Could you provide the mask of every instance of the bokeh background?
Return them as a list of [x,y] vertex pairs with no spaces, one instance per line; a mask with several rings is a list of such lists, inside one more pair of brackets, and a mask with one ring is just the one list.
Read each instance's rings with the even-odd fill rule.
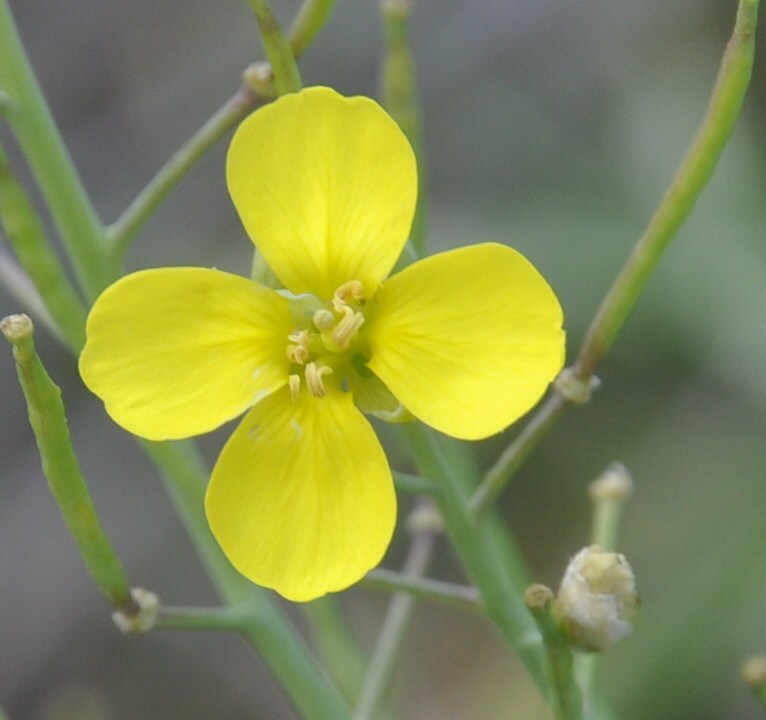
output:
[[[622,460],[637,483],[621,532],[621,545],[639,577],[643,606],[636,634],[609,652],[605,681],[623,718],[757,718],[758,710],[737,676],[741,659],[766,647],[766,37],[763,30],[755,77],[741,120],[711,184],[671,248],[600,373],[604,386],[589,406],[571,412],[525,466],[503,498],[503,508],[538,579],[555,586],[569,556],[587,542],[591,513],[584,489],[611,461]],[[430,190],[429,242],[431,250],[488,240],[507,242],[524,252],[549,279],[565,307],[570,359],[611,279],[649,218],[701,117],[734,15],[735,0],[639,0],[627,4],[596,0],[419,0],[411,27],[425,117],[425,147]],[[294,718],[292,711],[260,663],[236,636],[163,632],[124,638],[112,627],[108,609],[87,576],[45,486],[8,349],[0,349],[0,702],[13,720],[65,720]],[[245,1],[11,0],[21,33],[72,153],[103,219],[113,220],[174,150],[236,90],[242,68],[262,56],[255,23]],[[37,334],[40,353],[64,392],[75,443],[103,521],[135,584],[151,588],[170,604],[210,605],[217,601],[153,469],[80,384],[74,361],[43,331]],[[487,622],[454,609],[422,603],[409,638],[396,687],[404,720],[546,717],[532,686]],[[131,268],[198,263],[247,273],[252,250],[227,198],[223,177],[224,141],[194,170],[137,239],[128,259]],[[373,0],[339,0],[333,18],[301,63],[306,82],[329,84],[347,94],[376,94],[382,49],[380,20]],[[388,597],[357,587],[342,598],[363,644],[373,644]],[[475,446],[478,464],[487,465],[517,431]],[[446,542],[433,572],[460,581],[460,571]],[[299,3],[275,0],[275,10],[286,24]],[[0,288],[0,316],[22,308]],[[212,459],[226,435],[219,433],[203,440]],[[398,539],[385,562],[395,568],[403,552]]]

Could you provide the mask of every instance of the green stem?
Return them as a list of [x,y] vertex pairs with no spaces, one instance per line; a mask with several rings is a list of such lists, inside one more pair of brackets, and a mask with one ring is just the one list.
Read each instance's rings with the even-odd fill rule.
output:
[[290,43],[282,31],[274,15],[268,0],[248,0],[258,22],[265,53],[273,71],[277,91],[279,95],[296,92],[302,88],[303,84]]
[[394,481],[397,489],[412,494],[421,494],[430,495],[437,491],[436,484],[431,480],[418,475],[394,471],[393,474]]
[[613,463],[595,480],[589,485],[588,492],[593,505],[593,514],[591,536],[591,543],[599,545],[604,550],[615,551],[617,547],[617,539],[620,522],[625,503],[632,492],[632,480],[626,468],[620,463]]
[[647,228],[602,303],[589,329],[574,368],[577,377],[584,381],[592,376],[598,364],[610,348],[656,267],[662,254],[690,213],[698,197],[710,178],[738,118],[752,72],[758,4],[758,0],[740,0],[734,30],[727,46],[707,110],[696,136]]
[[543,638],[546,651],[546,674],[548,679],[549,699],[552,712],[555,720],[583,720],[583,702],[574,674],[573,652],[567,641],[559,630],[551,609],[552,591],[547,587],[540,585],[532,585],[525,593],[526,602]]
[[168,161],[133,201],[117,221],[108,227],[108,238],[113,253],[122,256],[133,239],[179,182],[204,155],[233,127],[245,117],[257,104],[259,97],[249,86],[243,85]]
[[[113,253],[123,255],[134,238],[180,181],[203,156],[230,130],[260,103],[273,99],[273,94],[258,91],[246,81],[239,89],[170,159],[128,207],[119,219],[108,228],[108,236]],[[311,43],[330,16],[335,0],[306,0],[301,7],[290,28],[288,35],[294,58],[299,57]],[[271,78],[271,68],[258,73],[258,87],[268,86]]]
[[[383,700],[387,693],[392,680],[405,635],[408,628],[416,605],[417,597],[411,593],[397,592],[392,599],[359,696],[354,720],[370,720],[377,717]],[[402,573],[405,578],[418,579],[425,573],[433,555],[437,538],[434,532],[422,532],[414,536]]]
[[305,0],[295,17],[288,31],[288,37],[294,58],[299,58],[313,41],[316,36],[329,19],[334,8],[335,0]]
[[[757,17],[758,0],[740,0],[734,30],[725,52],[708,108],[697,134],[659,206],[603,301],[592,322],[568,379],[569,383],[579,383],[584,390],[589,387],[598,364],[610,348],[658,263],[663,252],[689,213],[712,173],[736,121],[751,77],[754,52],[754,35]],[[540,407],[520,436],[503,454],[471,500],[471,507],[478,513],[490,506],[500,495],[510,479],[529,454],[569,407],[578,404],[555,390],[546,403]]]
[[84,328],[86,312],[84,304],[73,288],[60,261],[52,249],[44,226],[27,195],[10,166],[2,146],[0,144],[0,218],[7,237],[19,261],[34,284],[49,313],[69,347],[77,354],[85,342]]
[[241,632],[247,622],[251,612],[250,608],[246,606],[233,606],[216,608],[175,607],[165,606],[161,607],[153,628],[160,629],[185,630],[217,630]]
[[0,246],[0,283],[23,307],[38,323],[46,326],[49,331],[63,343],[66,344],[66,339],[61,335],[61,331],[49,313],[40,295],[24,270],[16,261],[9,252]]
[[468,493],[463,479],[457,473],[455,464],[446,455],[441,438],[418,423],[411,423],[402,426],[408,437],[420,473],[438,481],[439,492],[434,495],[451,539],[472,582],[477,586],[488,615],[510,646],[514,648],[537,685],[545,692],[546,685],[540,634],[522,598],[524,588],[528,583],[522,563],[494,514],[490,513],[484,522],[479,522],[468,506]]
[[161,470],[170,494],[197,550],[221,596],[229,605],[250,607],[250,614],[243,622],[242,631],[245,638],[262,657],[300,713],[309,720],[342,720],[349,717],[348,709],[337,690],[328,682],[311,656],[305,644],[269,592],[249,582],[234,569],[223,554],[209,529],[204,513],[204,494],[208,473],[194,444],[190,442],[172,442],[156,443],[142,441],[143,448]]
[[309,630],[320,657],[324,661],[324,665],[331,673],[336,683],[349,702],[356,698],[361,688],[368,660],[345,619],[337,596],[329,595],[312,602],[302,605],[303,614],[309,624]]
[[118,275],[118,262],[110,260],[106,251],[104,230],[89,199],[50,112],[33,72],[15,27],[7,0],[0,0],[0,88],[9,99],[4,115],[21,147],[36,179],[67,249],[77,276],[87,296],[92,299],[111,281]]
[[32,321],[25,315],[13,315],[0,320],[0,328],[6,338],[12,345],[19,380],[27,403],[29,418],[40,453],[43,470],[49,482],[49,486],[88,569],[101,590],[113,606],[129,616],[136,610],[125,573],[101,527],[71,443],[60,390],[50,378],[35,351]]
[[418,202],[411,230],[410,239],[417,254],[423,254],[425,250],[427,177],[422,150],[422,121],[416,86],[414,65],[410,48],[408,23],[409,19],[411,0],[382,0],[380,6],[384,27],[386,50],[381,77],[382,104],[395,120],[409,140],[416,155],[418,168]]
[[485,474],[481,483],[470,498],[469,507],[473,513],[480,515],[493,505],[508,483],[540,441],[546,436],[566,409],[568,404],[564,397],[554,389],[547,399],[520,433]]
[[479,591],[473,587],[435,580],[408,576],[402,573],[383,569],[377,569],[368,573],[362,581],[363,586],[371,589],[398,592],[405,592],[421,599],[425,599],[469,609],[476,609],[481,607],[481,599]]

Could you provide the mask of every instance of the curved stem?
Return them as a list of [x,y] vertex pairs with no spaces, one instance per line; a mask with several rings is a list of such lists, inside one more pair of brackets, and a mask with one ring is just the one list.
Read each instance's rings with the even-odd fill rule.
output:
[[[579,382],[585,389],[589,386],[599,363],[610,348],[656,267],[662,254],[691,210],[704,187],[707,183],[730,136],[742,105],[752,72],[758,0],[740,0],[734,29],[724,55],[708,108],[697,133],[670,186],[644,232],[601,304],[589,328],[567,382]],[[528,455],[573,402],[554,388],[553,395],[537,411],[521,434],[502,455],[472,499],[471,506],[480,512],[497,499],[509,480]]]
[[692,209],[701,192],[709,180],[735,125],[751,78],[754,54],[758,0],[740,0],[733,32],[726,49],[708,107],[697,134],[643,235],[638,241],[626,263],[607,294],[590,326],[574,367],[575,375],[584,381],[591,377],[600,361],[610,348],[656,267],[662,254]]

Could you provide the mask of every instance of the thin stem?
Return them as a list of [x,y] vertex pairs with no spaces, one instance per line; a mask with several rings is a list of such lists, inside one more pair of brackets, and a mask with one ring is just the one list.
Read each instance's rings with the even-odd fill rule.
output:
[[414,64],[410,48],[408,22],[413,0],[381,0],[380,9],[384,21],[385,51],[381,81],[382,104],[396,121],[410,142],[417,158],[418,174],[418,201],[410,235],[411,242],[417,254],[422,254],[425,250],[427,175],[422,150],[422,116],[416,85]]
[[437,486],[432,480],[413,474],[394,471],[393,474],[394,481],[397,489],[412,494],[421,494],[430,495],[437,491]]
[[615,551],[617,547],[617,539],[620,522],[625,503],[632,493],[633,485],[630,475],[622,463],[613,463],[595,480],[590,484],[588,491],[593,507],[593,514],[591,534],[591,542],[608,551]]
[[233,127],[245,117],[257,104],[259,97],[248,85],[243,84],[239,89],[168,161],[158,173],[133,201],[117,221],[108,227],[108,239],[113,252],[122,256],[133,239],[179,182],[202,157]]
[[67,343],[55,322],[49,313],[40,295],[24,270],[16,261],[6,249],[2,247],[2,237],[0,237],[0,284],[19,302],[23,305],[24,309],[38,321],[47,327],[50,332],[63,343]]
[[88,569],[99,587],[112,605],[130,616],[136,609],[122,565],[102,529],[71,443],[60,390],[50,378],[35,351],[32,322],[26,315],[13,315],[0,320],[0,328],[8,341],[12,344],[18,377],[27,403],[29,418],[40,453],[43,470],[48,480],[50,489]]
[[[731,134],[742,105],[752,72],[758,0],[740,0],[734,30],[725,52],[707,111],[695,138],[654,215],[597,311],[567,381],[577,383],[584,389],[590,387],[596,368],[610,348],[656,267],[663,252],[691,211],[699,195],[710,178],[720,155]],[[470,502],[475,511],[482,511],[497,499],[519,466],[569,407],[577,404],[554,389],[554,394],[539,408],[517,440],[505,451]]]
[[35,177],[70,256],[76,275],[87,295],[91,300],[111,281],[118,275],[118,262],[110,260],[106,250],[104,230],[91,203],[39,87],[15,27],[7,0],[0,0],[0,88],[10,101],[6,102],[4,115],[22,149]]
[[159,629],[182,630],[216,630],[240,632],[246,626],[252,610],[247,606],[234,606],[215,608],[178,607],[166,606],[161,606],[153,628]]
[[275,17],[268,0],[248,0],[258,22],[265,53],[272,69],[278,94],[282,95],[287,93],[296,92],[302,88],[303,84],[290,43],[282,31]]
[[430,600],[463,608],[475,610],[481,607],[481,597],[479,591],[474,587],[442,581],[423,578],[415,578],[399,572],[383,569],[376,569],[367,574],[362,581],[362,585],[370,589],[396,592],[406,592],[421,599]]
[[368,659],[344,618],[339,598],[333,595],[328,595],[317,600],[302,605],[303,614],[308,622],[311,635],[324,667],[328,669],[339,688],[349,702],[356,698],[361,688]]
[[[108,228],[108,239],[113,252],[118,255],[123,255],[134,238],[180,181],[191,169],[223,136],[259,104],[274,99],[273,88],[267,92],[272,79],[271,67],[258,68],[245,73],[247,77],[254,76],[254,83],[246,81],[238,90],[168,161],[128,207],[119,219]],[[288,32],[294,58],[299,57],[311,43],[330,16],[335,0],[305,0]]]
[[[405,635],[415,609],[417,597],[410,593],[398,592],[392,599],[359,696],[354,720],[371,720],[376,717],[382,701],[386,695],[392,680]],[[406,577],[413,579],[422,578],[432,558],[436,543],[436,534],[432,532],[419,532],[414,537],[402,573]]]
[[555,720],[583,720],[583,701],[575,678],[572,649],[558,628],[551,609],[552,591],[547,587],[540,585],[533,585],[525,592],[525,600],[540,630],[546,648],[546,671],[551,709]]
[[541,636],[522,599],[523,589],[529,584],[528,575],[514,545],[494,514],[490,514],[480,523],[468,507],[468,491],[454,464],[446,454],[442,438],[418,423],[410,423],[402,427],[409,440],[420,473],[439,481],[439,492],[434,495],[449,535],[472,582],[477,586],[488,615],[509,645],[514,648],[535,682],[545,693],[546,683],[544,669]]
[[70,283],[62,264],[51,247],[45,228],[9,163],[1,144],[0,146],[0,218],[9,242],[21,264],[38,291],[61,336],[75,353],[79,352],[85,341],[84,331],[86,310],[84,304]]
[[520,433],[485,474],[480,484],[471,497],[469,504],[471,512],[479,515],[493,505],[508,483],[540,441],[548,434],[568,406],[566,399],[554,389],[547,399]]
[[329,19],[334,8],[335,0],[305,0],[295,17],[288,31],[288,37],[294,58],[299,58],[313,41],[316,36]]
[[735,125],[751,78],[754,54],[758,0],[740,0],[733,32],[726,49],[707,110],[697,133],[670,186],[629,258],[604,299],[589,329],[575,365],[575,375],[585,381],[592,376],[598,364],[610,348],[656,267],[662,254],[690,213],[698,197],[710,178]]
[[300,713],[309,720],[343,720],[349,717],[349,711],[337,690],[326,679],[293,626],[268,591],[250,583],[233,568],[223,554],[211,533],[204,514],[204,496],[208,473],[194,444],[189,442],[172,442],[156,443],[142,441],[142,447],[161,470],[166,485],[191,538],[221,596],[228,604],[236,606],[245,605],[250,609],[250,613],[243,622],[242,631],[245,638],[262,657]]

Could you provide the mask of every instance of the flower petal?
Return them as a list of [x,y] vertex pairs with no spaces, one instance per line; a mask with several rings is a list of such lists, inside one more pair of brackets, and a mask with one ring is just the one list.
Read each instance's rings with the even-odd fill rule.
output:
[[255,112],[240,125],[230,145],[227,162],[227,179],[230,192],[246,230],[280,280],[294,293],[310,292],[327,301],[338,286],[354,279],[361,280],[369,297],[392,268],[406,242],[414,212],[417,190],[416,166],[412,148],[394,121],[373,100],[363,97],[346,98],[326,87],[314,87],[284,96]]
[[251,581],[272,588],[290,600],[305,601],[348,587],[379,563],[390,541],[395,522],[396,502],[391,474],[382,449],[371,427],[353,404],[350,393],[332,392],[320,400],[304,391],[294,402],[285,388],[252,408],[225,446],[214,469],[206,497],[206,510],[211,529],[232,564]]
[[87,343],[80,357],[80,372],[87,386],[105,402],[107,411],[118,424],[138,435],[154,440],[183,438],[209,431],[233,418],[287,382],[289,365],[284,351],[292,328],[287,300],[273,291],[239,276],[205,268],[166,268],[141,271],[124,277],[105,290],[97,300],[87,320]]
[[368,328],[371,358],[368,365],[418,419],[445,433],[462,439],[479,439],[500,431],[530,409],[538,400],[561,367],[564,359],[564,334],[561,327],[562,312],[555,295],[538,271],[519,253],[505,246],[489,243],[441,253],[418,262],[386,281],[377,295],[377,311]]

